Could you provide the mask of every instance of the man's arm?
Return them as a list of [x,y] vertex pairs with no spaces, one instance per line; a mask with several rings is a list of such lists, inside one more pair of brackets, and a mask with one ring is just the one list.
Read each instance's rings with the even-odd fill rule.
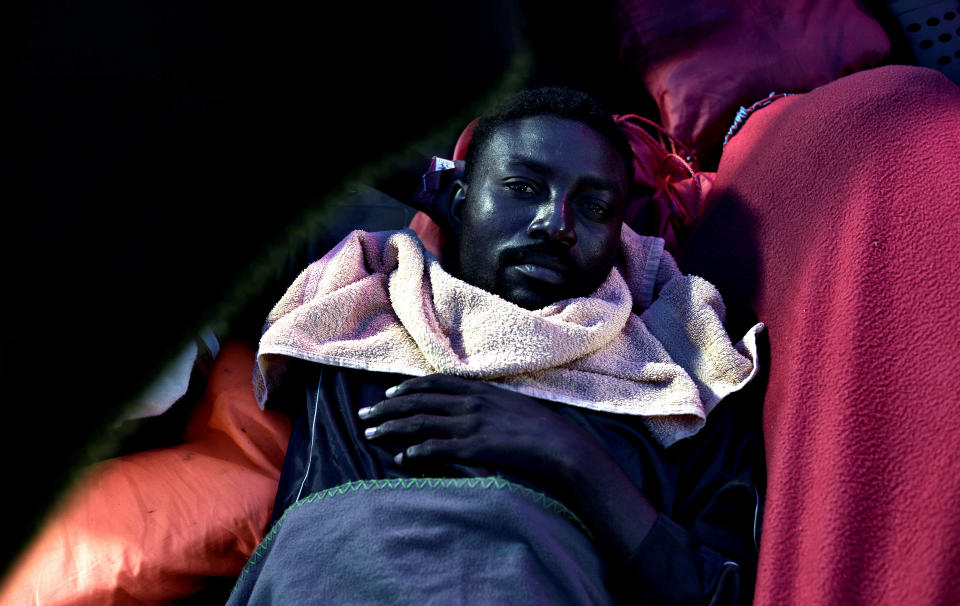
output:
[[[388,398],[358,413],[368,423],[367,438],[399,445],[398,461],[413,466],[421,462],[451,462],[472,464],[506,472],[540,486],[573,509],[591,531],[612,572],[613,591],[629,595],[636,604],[646,602],[638,593],[650,593],[655,604],[673,592],[682,597],[680,603],[733,603],[737,601],[736,579],[725,578],[724,557],[700,544],[674,522],[662,516],[594,437],[581,427],[535,399],[482,382],[441,375],[433,375],[407,380],[388,391]],[[730,597],[712,601],[720,590]],[[665,585],[648,592],[649,584]],[[669,578],[660,579],[660,567]]]
[[479,465],[512,473],[543,487],[566,503],[582,517],[608,554],[620,561],[627,560],[656,521],[657,511],[590,434],[577,425],[530,397],[489,384],[445,375],[433,375],[404,381],[383,401],[361,412],[361,418],[370,424],[367,435],[372,439],[389,438],[393,443],[406,444],[397,459],[412,464],[430,459]]

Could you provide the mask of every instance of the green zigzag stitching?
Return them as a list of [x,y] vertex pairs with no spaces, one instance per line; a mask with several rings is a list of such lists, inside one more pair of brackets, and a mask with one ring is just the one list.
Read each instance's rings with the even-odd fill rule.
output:
[[543,493],[498,477],[482,477],[478,478],[401,478],[354,481],[313,493],[297,501],[287,508],[252,554],[233,587],[234,592],[250,569],[259,563],[267,546],[271,543],[289,512],[306,504],[320,501],[329,498],[363,490],[442,488],[459,488],[506,489],[515,494],[520,494],[530,499],[544,509],[561,516],[577,524],[592,541],[593,537],[589,530],[575,514],[561,503]]

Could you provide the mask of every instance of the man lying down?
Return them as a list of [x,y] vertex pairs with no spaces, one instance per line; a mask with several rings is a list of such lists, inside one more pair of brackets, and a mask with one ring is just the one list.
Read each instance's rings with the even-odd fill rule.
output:
[[229,604],[748,604],[752,593],[763,456],[760,438],[731,420],[736,402],[716,403],[744,386],[756,373],[756,326],[735,345],[723,330],[724,306],[716,289],[700,278],[682,275],[658,238],[640,236],[623,224],[632,172],[632,152],[608,113],[593,98],[564,88],[523,92],[477,124],[463,174],[448,195],[443,264],[409,231],[353,233],[301,273],[267,318],[254,379],[261,404],[298,413],[278,490],[272,527],[238,579]]

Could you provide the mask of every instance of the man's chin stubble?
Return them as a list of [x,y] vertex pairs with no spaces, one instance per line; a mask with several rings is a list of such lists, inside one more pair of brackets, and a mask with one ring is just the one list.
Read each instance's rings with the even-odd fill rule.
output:
[[494,291],[502,298],[530,311],[537,310],[570,297],[570,295],[559,290],[548,286],[541,288],[531,287],[527,285],[509,284],[504,280],[498,280]]

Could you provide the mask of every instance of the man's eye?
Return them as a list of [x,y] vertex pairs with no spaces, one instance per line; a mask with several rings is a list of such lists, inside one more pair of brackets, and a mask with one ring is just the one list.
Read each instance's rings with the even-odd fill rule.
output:
[[605,218],[609,215],[609,211],[606,205],[596,201],[588,200],[581,203],[581,207],[585,209],[587,213],[597,218]]
[[511,190],[518,193],[529,194],[535,193],[535,189],[530,185],[526,183],[520,182],[512,182],[506,184],[506,187]]

